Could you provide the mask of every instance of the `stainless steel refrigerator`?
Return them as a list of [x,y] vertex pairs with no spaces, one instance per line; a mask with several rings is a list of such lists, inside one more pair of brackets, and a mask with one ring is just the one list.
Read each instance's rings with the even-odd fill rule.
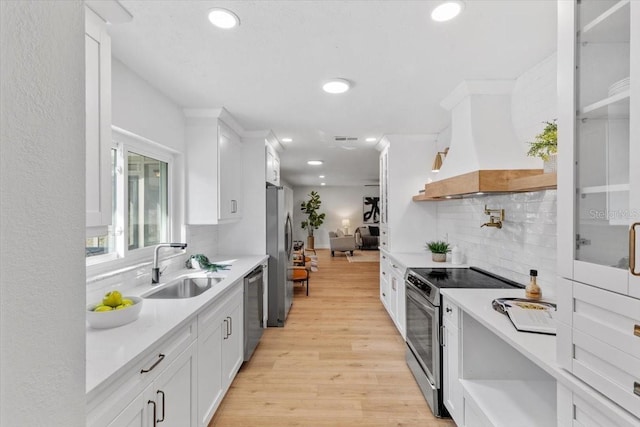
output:
[[292,264],[293,231],[292,224],[293,194],[292,190],[286,187],[267,186],[266,209],[266,246],[269,257],[268,264],[268,326],[282,327],[284,325],[293,301],[293,282],[288,279],[288,270]]

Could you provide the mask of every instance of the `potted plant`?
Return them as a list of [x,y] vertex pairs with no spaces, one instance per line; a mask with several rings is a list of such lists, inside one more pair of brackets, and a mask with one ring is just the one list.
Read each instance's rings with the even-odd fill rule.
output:
[[427,249],[432,252],[432,260],[435,262],[446,262],[446,254],[451,251],[449,243],[442,241],[431,241],[426,244]]
[[544,162],[544,172],[547,173],[556,171],[557,141],[557,120],[554,119],[552,122],[544,122],[546,125],[542,132],[536,136],[533,142],[530,142],[530,148],[527,154],[532,157],[540,157]]
[[302,228],[307,230],[308,233],[307,244],[308,249],[314,249],[314,240],[313,231],[318,228],[324,223],[325,213],[319,213],[318,211],[321,205],[320,195],[316,191],[312,191],[309,195],[309,200],[301,202],[301,210],[308,218],[301,223]]

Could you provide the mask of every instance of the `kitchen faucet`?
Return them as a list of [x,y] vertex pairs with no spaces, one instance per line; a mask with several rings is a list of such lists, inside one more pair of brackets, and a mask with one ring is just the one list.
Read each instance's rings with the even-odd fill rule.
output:
[[160,248],[165,247],[177,248],[184,249],[187,247],[187,243],[162,243],[155,246],[154,253],[154,257],[152,269],[152,284],[156,284],[159,283],[160,273],[161,275],[158,265],[158,253]]

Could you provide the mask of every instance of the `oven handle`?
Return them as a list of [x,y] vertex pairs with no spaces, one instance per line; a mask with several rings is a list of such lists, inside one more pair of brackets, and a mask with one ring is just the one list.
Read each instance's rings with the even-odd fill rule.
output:
[[420,295],[420,293],[416,291],[414,285],[408,282],[405,282],[406,286],[406,293],[407,297],[411,298],[412,300],[426,311],[432,314],[439,320],[437,317],[438,313],[438,308],[430,303],[427,299]]

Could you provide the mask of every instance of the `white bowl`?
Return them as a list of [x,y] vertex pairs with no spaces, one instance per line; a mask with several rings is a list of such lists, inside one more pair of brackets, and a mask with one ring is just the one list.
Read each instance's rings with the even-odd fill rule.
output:
[[134,303],[133,305],[123,309],[101,312],[94,312],[93,310],[97,304],[91,304],[87,306],[86,318],[88,323],[92,328],[99,329],[111,328],[124,325],[133,322],[139,317],[142,306],[143,299],[139,297],[129,296],[123,296],[123,298],[131,299]]

